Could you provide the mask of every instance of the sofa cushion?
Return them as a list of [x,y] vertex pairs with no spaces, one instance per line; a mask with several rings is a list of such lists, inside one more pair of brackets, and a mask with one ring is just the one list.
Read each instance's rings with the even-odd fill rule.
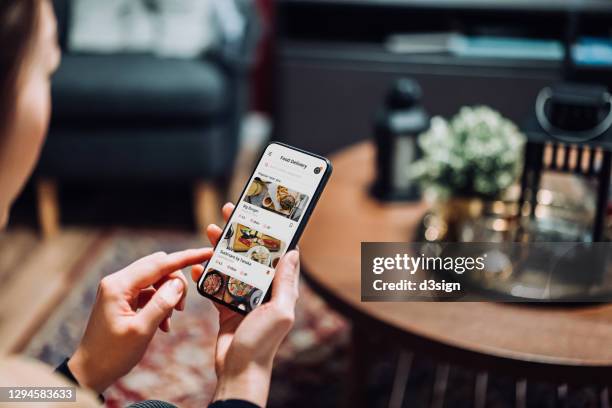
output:
[[54,121],[68,119],[75,121],[87,121],[98,118],[108,121],[119,120],[124,121],[182,119],[205,122],[225,111],[231,102],[228,98],[229,92],[227,79],[219,67],[203,59],[195,60],[164,59],[149,55],[126,54],[108,55],[69,55],[64,55],[61,66],[53,79]]

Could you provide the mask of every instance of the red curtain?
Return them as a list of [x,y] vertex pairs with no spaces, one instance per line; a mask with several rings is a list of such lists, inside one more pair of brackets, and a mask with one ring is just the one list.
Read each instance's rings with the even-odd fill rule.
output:
[[257,60],[252,79],[252,107],[254,110],[271,114],[273,102],[272,99],[272,57],[274,26],[274,0],[255,0],[259,10],[263,25],[263,37],[257,52]]

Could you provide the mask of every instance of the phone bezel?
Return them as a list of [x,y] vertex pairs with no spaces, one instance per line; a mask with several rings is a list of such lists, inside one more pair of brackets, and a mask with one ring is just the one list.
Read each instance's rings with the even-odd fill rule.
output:
[[[239,200],[243,197],[249,184],[261,162],[264,157],[265,152],[273,145],[278,145],[313,157],[322,160],[326,163],[326,169],[298,225],[295,233],[287,249],[287,252],[295,248],[303,232],[330,177],[333,170],[331,161],[325,157],[286,144],[281,142],[273,142],[268,144],[261,154],[242,191],[239,196]],[[201,285],[207,270],[207,262],[205,269],[196,285],[198,291],[201,295],[242,315],[246,315],[250,312],[245,311],[203,292]],[[272,283],[265,294],[262,304],[266,302],[270,299],[272,287],[274,283],[274,278]],[[225,224],[221,237],[225,236],[229,223]],[[237,203],[229,218],[231,220],[238,207],[239,203]],[[221,239],[215,246],[213,250],[213,257],[216,252]]]

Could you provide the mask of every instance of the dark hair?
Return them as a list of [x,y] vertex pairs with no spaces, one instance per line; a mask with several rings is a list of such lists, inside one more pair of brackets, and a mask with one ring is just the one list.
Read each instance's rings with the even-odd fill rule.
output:
[[40,0],[0,0],[0,136],[4,130],[13,111],[20,71],[25,59],[34,42],[34,36],[37,31],[38,19],[40,11]]

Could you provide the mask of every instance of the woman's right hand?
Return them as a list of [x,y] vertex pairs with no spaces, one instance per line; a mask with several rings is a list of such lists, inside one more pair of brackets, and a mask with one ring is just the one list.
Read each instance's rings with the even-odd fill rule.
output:
[[[219,313],[220,325],[215,358],[218,382],[214,400],[240,399],[249,401],[260,406],[265,406],[268,397],[273,361],[279,346],[293,325],[295,313],[295,307],[298,296],[299,270],[299,254],[296,249],[283,256],[277,266],[272,287],[271,299],[245,316],[241,315],[215,303]],[[216,245],[222,234],[222,228],[211,224],[206,231],[212,245]],[[192,278],[196,283],[205,270],[201,265],[192,266]],[[235,206],[229,203],[223,207],[223,215],[227,222]]]

